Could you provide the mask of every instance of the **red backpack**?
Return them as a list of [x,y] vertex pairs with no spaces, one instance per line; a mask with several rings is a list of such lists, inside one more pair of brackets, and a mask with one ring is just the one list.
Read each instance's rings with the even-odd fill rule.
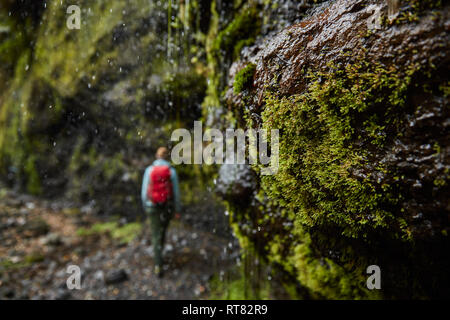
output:
[[147,196],[150,201],[155,204],[162,204],[172,197],[172,186],[170,178],[171,176],[170,167],[165,165],[161,166],[154,166],[150,174],[149,184],[147,190]]

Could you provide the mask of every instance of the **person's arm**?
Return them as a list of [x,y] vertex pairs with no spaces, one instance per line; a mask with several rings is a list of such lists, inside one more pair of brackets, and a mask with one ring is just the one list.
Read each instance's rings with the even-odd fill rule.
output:
[[171,179],[174,197],[175,213],[178,214],[180,213],[181,209],[180,193],[179,186],[178,177],[175,169],[173,168],[171,168]]
[[143,178],[143,180],[141,190],[141,195],[142,205],[145,207],[147,201],[149,201],[147,197],[147,191],[149,180],[149,175],[151,168],[152,167],[148,167],[145,171]]

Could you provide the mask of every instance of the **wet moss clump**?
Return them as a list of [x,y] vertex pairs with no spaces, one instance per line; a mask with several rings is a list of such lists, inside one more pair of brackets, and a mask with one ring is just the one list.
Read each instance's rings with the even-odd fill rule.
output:
[[[205,47],[208,66],[208,74],[207,72],[208,83],[206,94],[203,104],[203,114],[205,118],[210,118],[223,103],[226,86],[228,69],[233,61],[239,58],[243,48],[253,45],[262,32],[263,20],[262,1],[236,1],[228,4],[224,8],[220,8],[219,4],[212,2],[211,9],[211,21],[209,31],[205,43]],[[214,118],[214,122],[220,123],[224,120]],[[227,118],[231,117],[230,113]]]
[[213,46],[213,54],[217,57],[225,56],[223,57],[233,60],[237,58],[243,46],[247,46],[253,43],[256,37],[260,33],[261,21],[259,17],[257,6],[252,6],[246,8],[241,12],[227,25],[225,29],[219,32]]
[[234,91],[235,94],[239,94],[241,92],[245,89],[250,87],[254,84],[253,83],[254,74],[256,70],[256,65],[251,63],[250,63],[240,71],[236,74],[234,81],[233,87]]

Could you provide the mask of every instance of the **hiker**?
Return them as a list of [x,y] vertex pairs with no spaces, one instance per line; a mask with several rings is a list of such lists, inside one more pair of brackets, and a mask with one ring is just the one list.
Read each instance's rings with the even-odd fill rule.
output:
[[151,224],[152,241],[154,250],[155,274],[160,277],[162,276],[163,259],[162,254],[166,233],[170,221],[174,214],[179,217],[180,207],[180,198],[178,180],[176,171],[167,160],[169,154],[168,149],[164,147],[159,147],[156,153],[156,159],[153,164],[146,168],[143,179],[141,195],[143,205],[145,212],[149,215]]

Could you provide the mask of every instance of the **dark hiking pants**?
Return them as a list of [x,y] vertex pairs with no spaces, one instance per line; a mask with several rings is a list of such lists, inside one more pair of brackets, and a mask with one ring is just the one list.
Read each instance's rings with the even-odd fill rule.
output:
[[173,216],[174,211],[172,203],[167,203],[163,205],[156,205],[147,209],[148,214],[150,218],[152,243],[153,244],[155,265],[161,267],[163,263],[162,251],[163,251],[166,233],[169,223]]

